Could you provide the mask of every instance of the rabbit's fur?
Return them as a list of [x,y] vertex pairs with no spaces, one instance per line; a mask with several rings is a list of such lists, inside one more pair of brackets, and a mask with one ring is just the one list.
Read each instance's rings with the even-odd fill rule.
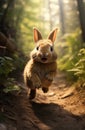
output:
[[25,65],[24,74],[24,80],[27,87],[30,88],[30,97],[28,98],[32,99],[35,98],[36,92],[36,88],[42,88],[43,92],[47,92],[49,88],[49,87],[51,84],[56,73],[57,65],[56,63],[57,55],[54,50],[53,45],[54,42],[56,37],[57,29],[57,28],[52,31],[49,35],[47,39],[42,39],[42,36],[40,32],[35,28],[34,29],[34,40],[36,44],[36,45],[35,49],[31,52],[30,59],[26,66]]

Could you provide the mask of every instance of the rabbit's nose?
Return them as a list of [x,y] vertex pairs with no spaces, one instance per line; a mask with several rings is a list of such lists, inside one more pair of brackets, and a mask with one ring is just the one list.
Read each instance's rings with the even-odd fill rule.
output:
[[47,53],[44,55],[48,56],[50,54]]
[[40,52],[39,55],[41,58],[44,57],[48,57],[49,54],[48,53],[44,53]]
[[48,55],[50,54],[47,53],[43,54],[43,57],[48,57]]
[[42,54],[41,57],[47,57],[47,54]]

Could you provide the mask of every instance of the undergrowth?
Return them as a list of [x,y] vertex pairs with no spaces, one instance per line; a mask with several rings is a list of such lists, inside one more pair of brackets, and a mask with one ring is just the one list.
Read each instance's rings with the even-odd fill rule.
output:
[[17,67],[16,62],[18,61],[19,65],[20,64],[18,60],[17,58],[15,63],[15,59],[7,56],[2,56],[4,57],[0,57],[0,93],[2,91],[6,93],[17,90],[20,90],[20,88],[16,83],[16,81],[14,77],[13,78],[13,74],[14,72],[12,71],[16,71]]
[[[60,70],[65,72],[67,75],[68,79],[69,79],[74,82],[77,81],[81,81],[79,82],[85,83],[85,49],[83,45],[84,45],[84,44],[81,39],[80,34],[81,34],[80,30],[76,30],[78,31],[73,32],[75,33],[69,34],[63,38],[65,40],[60,41],[60,49],[58,53],[59,53],[58,65]],[[63,43],[63,47],[62,45]]]

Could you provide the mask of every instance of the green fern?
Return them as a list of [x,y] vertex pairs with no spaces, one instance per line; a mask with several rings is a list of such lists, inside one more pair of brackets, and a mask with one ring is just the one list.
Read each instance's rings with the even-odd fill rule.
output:
[[75,74],[78,78],[83,80],[84,78],[85,80],[85,48],[84,48],[80,49],[80,50],[78,54],[79,61],[78,59],[78,61],[72,69],[71,69],[67,71],[74,72],[74,76]]
[[10,72],[14,70],[13,61],[13,59],[9,57],[5,56],[4,57],[0,57],[0,78],[2,75],[5,79],[7,77]]

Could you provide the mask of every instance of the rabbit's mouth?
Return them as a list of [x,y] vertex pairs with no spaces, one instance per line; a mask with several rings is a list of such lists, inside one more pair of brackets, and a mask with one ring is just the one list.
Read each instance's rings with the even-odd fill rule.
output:
[[47,62],[47,58],[46,57],[42,57],[41,60],[43,62]]

